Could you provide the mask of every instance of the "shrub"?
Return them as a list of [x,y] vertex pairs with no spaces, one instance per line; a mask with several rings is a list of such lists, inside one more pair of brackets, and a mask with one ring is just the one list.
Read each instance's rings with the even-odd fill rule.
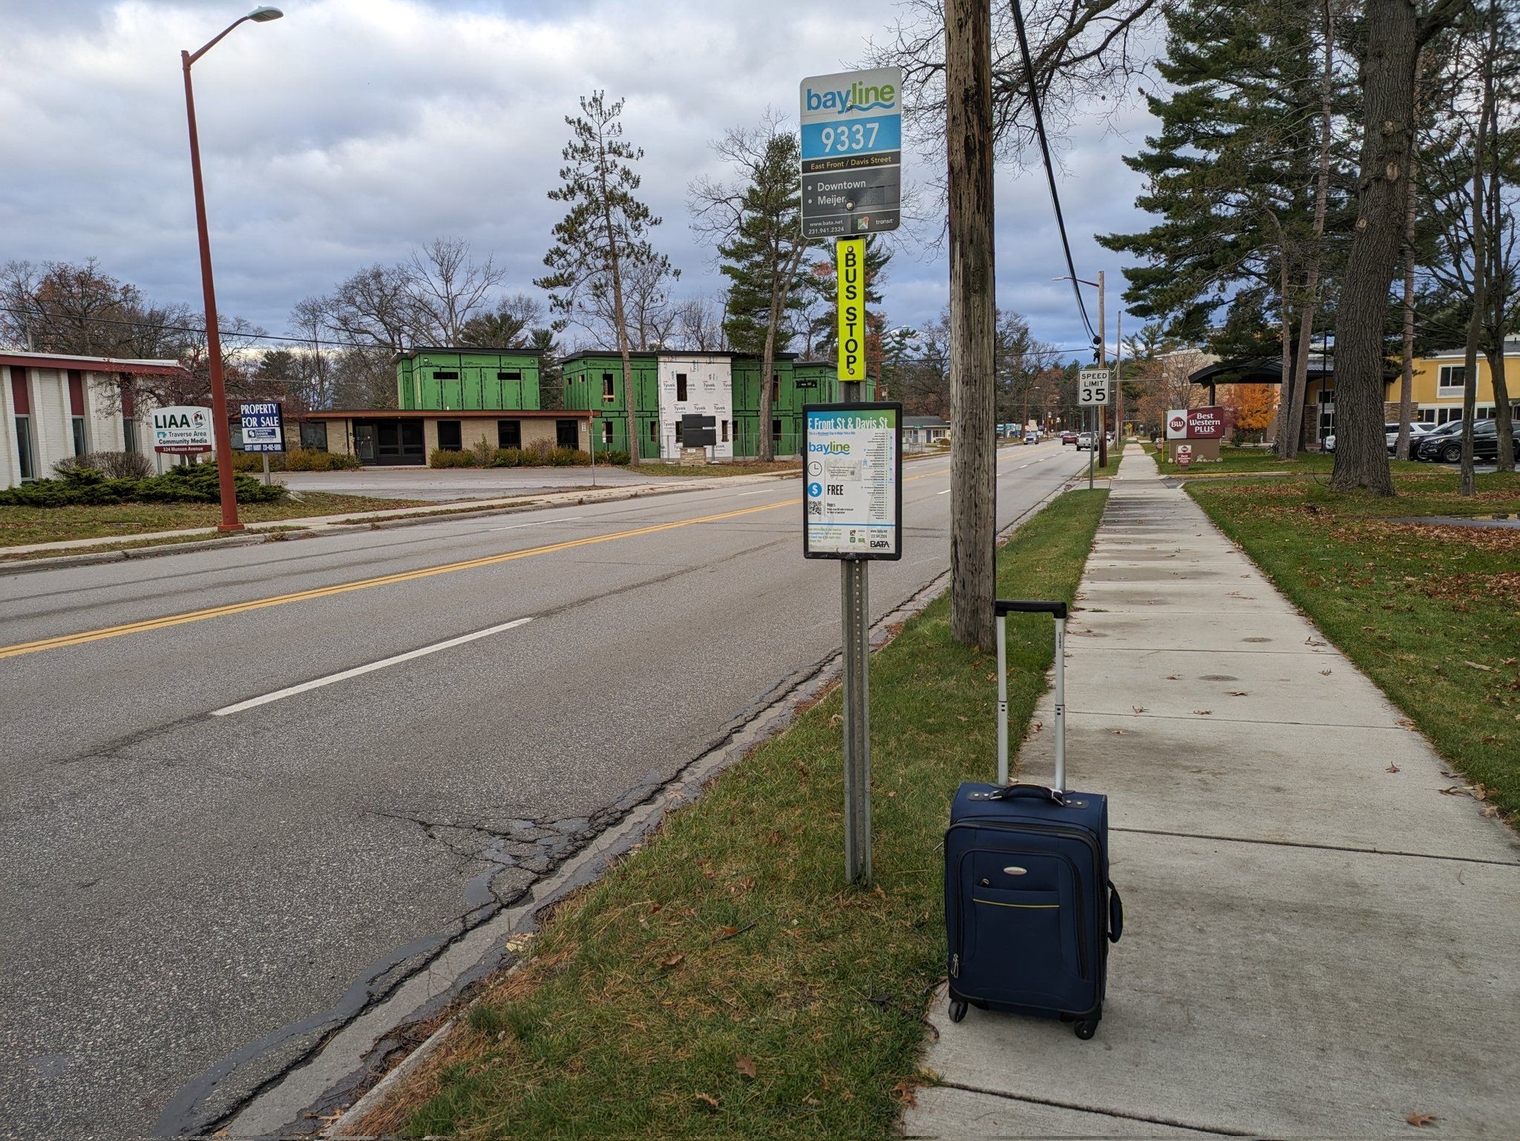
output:
[[549,454],[548,464],[555,467],[570,466],[581,466],[589,463],[589,455],[575,448],[565,447],[555,447]]
[[107,479],[145,479],[153,476],[153,464],[145,454],[121,451],[91,452],[80,456],[64,458],[53,465],[56,476],[63,477],[76,470],[89,468],[99,472]]
[[496,447],[489,440],[482,438],[474,443],[465,453],[473,458],[470,466],[483,467],[491,467]]
[[447,450],[439,448],[433,450],[429,457],[429,466],[436,469],[445,468],[465,468],[476,466],[472,452]]
[[521,466],[525,460],[521,448],[509,447],[496,449],[491,460],[491,467],[514,467]]
[[626,451],[597,452],[596,458],[597,462],[617,466],[625,466],[631,463],[630,454]]
[[289,451],[282,456],[272,456],[271,459],[284,461],[274,470],[299,471],[315,471],[354,470],[362,467],[358,456],[330,452],[308,448],[300,448]]
[[[219,502],[220,491],[216,464],[210,463],[175,467],[161,475],[144,479],[107,479],[104,474],[94,468],[78,468],[55,480],[38,480],[15,488],[0,490],[0,505],[46,507],[132,503]],[[277,502],[287,497],[288,490],[280,485],[265,486],[259,481],[245,475],[235,475],[236,500],[241,503]]]

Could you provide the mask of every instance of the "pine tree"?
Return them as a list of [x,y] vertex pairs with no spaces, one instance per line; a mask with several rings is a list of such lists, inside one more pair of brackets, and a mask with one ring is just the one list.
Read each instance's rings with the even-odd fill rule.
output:
[[595,324],[609,326],[622,359],[630,460],[636,465],[640,459],[637,398],[631,374],[629,324],[624,294],[628,283],[637,273],[676,276],[666,256],[655,252],[646,235],[662,221],[634,196],[642,181],[631,165],[643,158],[643,151],[624,141],[620,117],[625,101],[607,103],[603,90],[580,98],[582,117],[565,117],[573,136],[561,154],[567,165],[559,173],[564,185],[549,192],[550,199],[570,204],[568,213],[552,230],[556,243],[543,260],[552,272],[533,283],[550,293],[551,309],[564,315],[557,328],[572,319],[591,328]]

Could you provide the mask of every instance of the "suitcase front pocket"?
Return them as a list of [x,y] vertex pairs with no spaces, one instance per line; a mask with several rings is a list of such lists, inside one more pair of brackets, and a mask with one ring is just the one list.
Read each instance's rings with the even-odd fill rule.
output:
[[976,885],[972,892],[971,953],[967,959],[988,988],[1022,996],[1029,1002],[1035,995],[1063,995],[1083,973],[1076,955],[1077,945],[1074,916],[1066,914],[1058,891],[1023,891]]

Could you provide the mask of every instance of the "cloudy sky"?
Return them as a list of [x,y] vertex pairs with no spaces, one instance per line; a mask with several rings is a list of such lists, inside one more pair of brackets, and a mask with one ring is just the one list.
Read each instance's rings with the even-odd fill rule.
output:
[[[363,265],[396,262],[435,236],[461,236],[508,268],[507,289],[530,291],[562,206],[548,200],[578,96],[598,88],[627,99],[624,121],[628,138],[645,149],[643,195],[664,221],[654,240],[682,271],[679,294],[717,294],[722,279],[687,225],[687,187],[696,176],[724,177],[710,146],[729,127],[756,124],[769,106],[795,118],[801,78],[861,66],[871,40],[881,41],[903,10],[882,0],[827,5],[807,0],[284,0],[285,19],[240,27],[195,66],[195,89],[220,309],[282,334],[294,302],[325,291]],[[249,8],[234,0],[0,0],[0,259],[77,261],[96,256],[103,271],[136,284],[155,301],[199,303],[199,282],[179,50],[196,48]],[[1130,108],[1113,128],[1092,115],[1059,140],[1062,198],[1080,277],[1108,273],[1110,326],[1122,287],[1119,259],[1095,246],[1093,233],[1144,228],[1133,202],[1140,183],[1119,158],[1140,148],[1149,123],[1142,110]],[[1067,284],[1050,280],[1065,271],[1043,174],[1005,169],[997,187],[997,301],[1026,315],[1039,339],[1073,349],[1085,341]],[[940,313],[947,295],[944,253],[934,242],[943,220],[933,216],[902,236],[883,299],[890,325],[920,325]],[[926,182],[938,173],[925,160],[908,156],[905,177]]]

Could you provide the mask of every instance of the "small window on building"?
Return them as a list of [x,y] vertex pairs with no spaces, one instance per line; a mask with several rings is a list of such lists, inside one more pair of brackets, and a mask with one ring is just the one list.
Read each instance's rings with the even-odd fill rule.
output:
[[27,481],[35,479],[35,466],[33,454],[29,415],[16,415],[15,420],[15,429],[18,459],[21,479]]
[[558,447],[578,448],[579,439],[577,421],[573,419],[557,419],[556,424],[556,442]]
[[459,372],[456,370],[436,370],[433,374],[433,379],[438,380],[454,380],[459,379]]
[[522,374],[520,370],[506,370],[497,372],[497,380],[522,380]]
[[520,449],[522,445],[521,421],[516,419],[504,419],[498,421],[498,447]]
[[611,445],[613,441],[613,426],[611,420],[602,420],[602,441],[604,444]]
[[85,455],[88,450],[86,438],[86,428],[84,416],[75,415],[71,417],[71,421],[73,452],[76,457]]
[[729,442],[729,421],[723,420],[721,423],[721,442]]
[[683,426],[681,421],[677,420],[674,424],[674,435],[675,443],[678,447],[682,445],[683,439]]
[[75,456],[83,456],[88,450],[86,436],[86,412],[84,390],[84,379],[82,370],[68,370],[68,385],[70,404],[73,451]]
[[771,392],[771,398],[773,402],[779,401],[780,393],[780,381],[779,374],[773,374]]
[[462,440],[461,421],[455,420],[441,420],[437,422],[438,444],[439,449],[445,451],[462,451]]
[[1458,366],[1440,366],[1438,383],[1440,389],[1463,389],[1465,382],[1465,365]]
[[135,453],[139,452],[138,433],[138,426],[135,420],[123,415],[122,424],[123,445],[126,452]]
[[302,448],[324,452],[328,451],[328,424],[323,421],[303,421],[300,426],[300,443]]
[[658,423],[652,420],[649,425],[649,438],[651,443],[658,443]]
[[611,401],[615,399],[614,382],[614,374],[610,372],[606,372],[602,373],[603,394],[604,401]]
[[782,432],[782,421],[779,419],[773,419],[772,424],[772,431],[773,441],[779,444],[781,440]]
[[675,373],[676,391],[676,401],[686,401],[688,398],[688,393],[687,374],[683,373]]

